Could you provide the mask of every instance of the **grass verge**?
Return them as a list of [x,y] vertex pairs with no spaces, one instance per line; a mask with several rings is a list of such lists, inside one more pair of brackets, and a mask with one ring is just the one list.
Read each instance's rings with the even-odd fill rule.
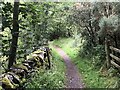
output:
[[87,88],[112,88],[116,87],[116,82],[118,78],[115,76],[102,76],[100,72],[99,74],[99,69],[94,67],[93,64],[91,64],[92,59],[91,61],[90,58],[81,58],[79,55],[79,47],[75,46],[75,44],[74,39],[70,38],[62,38],[58,40],[54,40],[53,43],[52,41],[53,45],[57,45],[61,47],[71,58],[72,60],[75,64],[79,70],[79,71],[82,75],[83,80],[86,85]]
[[63,88],[64,86],[65,72],[64,74],[65,66],[63,60],[61,58],[56,52],[52,46],[50,46],[52,49],[52,53],[53,57],[51,61],[52,63],[52,68],[49,70],[39,69],[41,70],[37,71],[38,72],[34,74],[32,78],[31,76],[31,82],[28,82],[26,88],[39,88],[43,89],[47,90],[45,89],[49,90],[47,89],[52,90],[53,88],[60,89],[58,88]]

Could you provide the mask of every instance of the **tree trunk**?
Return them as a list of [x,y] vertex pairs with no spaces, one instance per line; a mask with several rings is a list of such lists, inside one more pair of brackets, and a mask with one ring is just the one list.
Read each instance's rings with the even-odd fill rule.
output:
[[16,54],[17,46],[19,31],[19,26],[18,22],[19,8],[19,0],[15,0],[14,3],[13,16],[13,30],[11,32],[12,36],[12,40],[10,50],[9,58],[8,65],[8,69],[10,69],[10,68],[16,61]]

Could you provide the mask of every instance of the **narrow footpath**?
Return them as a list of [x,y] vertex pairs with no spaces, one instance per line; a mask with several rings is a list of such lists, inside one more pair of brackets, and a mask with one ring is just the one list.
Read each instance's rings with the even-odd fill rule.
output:
[[83,83],[82,82],[81,76],[80,75],[76,67],[71,61],[71,60],[67,54],[60,48],[58,46],[54,46],[54,47],[58,53],[63,59],[66,65],[66,88],[84,88],[85,87]]

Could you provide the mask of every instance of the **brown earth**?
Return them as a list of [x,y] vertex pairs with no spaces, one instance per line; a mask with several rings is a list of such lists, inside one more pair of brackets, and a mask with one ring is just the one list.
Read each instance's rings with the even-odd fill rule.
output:
[[79,73],[75,65],[74,66],[74,62],[73,64],[70,58],[62,49],[57,46],[54,46],[54,47],[58,53],[63,59],[65,63],[66,67],[66,88],[84,88],[85,87],[82,81],[81,75]]

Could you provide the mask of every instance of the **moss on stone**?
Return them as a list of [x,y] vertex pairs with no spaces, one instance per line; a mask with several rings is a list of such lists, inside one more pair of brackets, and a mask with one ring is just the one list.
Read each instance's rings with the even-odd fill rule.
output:
[[16,64],[12,66],[18,68],[28,71],[28,68],[22,64]]
[[2,84],[6,85],[5,86],[5,88],[11,88],[15,89],[16,88],[10,81],[7,76],[6,76],[2,78]]
[[33,52],[33,54],[38,54],[42,52],[44,52],[44,51],[39,49],[39,50]]
[[3,90],[2,86],[0,86],[0,90]]

